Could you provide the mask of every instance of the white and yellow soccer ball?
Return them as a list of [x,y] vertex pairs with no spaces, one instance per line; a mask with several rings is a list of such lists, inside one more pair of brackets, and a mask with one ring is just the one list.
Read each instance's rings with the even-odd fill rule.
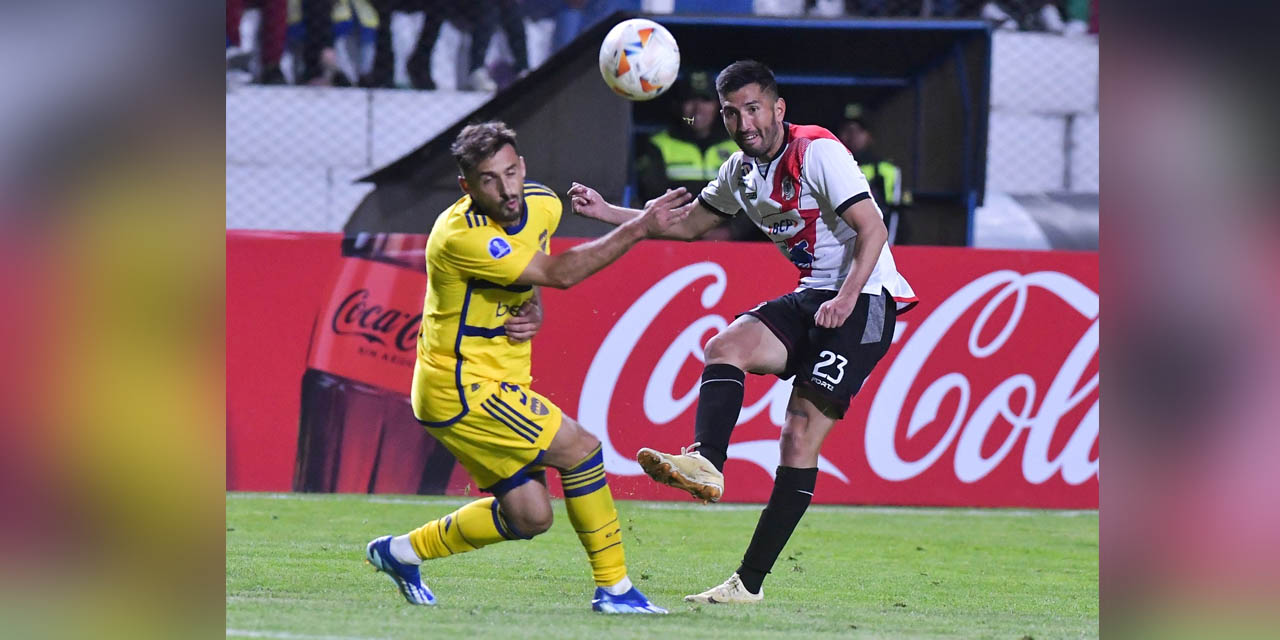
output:
[[614,26],[604,38],[599,55],[599,64],[604,81],[615,92],[625,98],[635,101],[651,100],[665,92],[675,81],[679,72],[680,58],[679,48],[674,38],[666,28],[648,19],[636,18],[623,21]]

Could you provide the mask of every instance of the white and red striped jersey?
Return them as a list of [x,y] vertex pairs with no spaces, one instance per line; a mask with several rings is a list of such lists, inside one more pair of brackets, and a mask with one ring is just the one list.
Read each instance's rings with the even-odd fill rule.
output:
[[[855,232],[836,212],[862,199],[871,198],[868,182],[851,154],[833,134],[821,127],[783,123],[785,136],[782,151],[771,162],[758,164],[739,150],[722,164],[717,177],[706,185],[699,197],[703,204],[721,215],[732,216],[744,211],[800,271],[798,290],[807,288],[838,290],[851,270]],[[917,298],[907,281],[898,272],[888,244],[882,249],[875,267],[861,292],[875,294],[886,288],[903,310],[915,304]]]

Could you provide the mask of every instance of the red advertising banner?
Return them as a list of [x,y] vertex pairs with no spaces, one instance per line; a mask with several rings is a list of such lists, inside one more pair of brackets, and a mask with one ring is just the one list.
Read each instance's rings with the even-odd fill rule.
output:
[[[1098,270],[1096,253],[990,251],[966,249],[901,247],[894,251],[900,269],[916,289],[921,304],[900,317],[894,343],[824,444],[815,501],[826,503],[1096,508],[1098,503]],[[312,261],[282,261],[261,246],[262,235],[228,232],[228,489],[421,492],[462,491],[467,479],[411,420],[402,421],[409,378],[398,354],[396,333],[419,312],[424,278],[418,268],[343,256],[337,235],[299,234],[273,241],[325,245]],[[691,443],[703,344],[738,313],[795,288],[794,269],[768,244],[647,242],[638,246],[615,264],[568,291],[545,291],[546,323],[534,343],[533,384],[602,440],[613,492],[620,498],[684,499],[684,493],[649,482],[633,459],[638,447],[674,450]],[[764,502],[769,496],[790,384],[772,377],[749,375],[744,406],[729,450],[724,501]],[[329,399],[331,430],[345,437],[320,436],[327,450],[361,449],[351,464],[340,456],[316,467],[317,438],[307,436],[307,425],[325,421],[300,420],[299,398],[319,374],[330,388],[344,384],[384,397],[377,410],[352,411],[348,394]],[[277,294],[259,280],[238,291],[241,279],[268,269],[309,272],[285,274]],[[303,329],[286,332],[236,317],[267,312],[297,316],[276,321]],[[302,467],[310,464],[308,477],[347,478],[341,482],[300,483]],[[286,449],[283,453],[235,446],[249,441]],[[325,355],[339,348],[367,356]],[[387,476],[387,468],[407,468],[398,478]],[[558,241],[552,251],[562,251],[576,241]],[[399,388],[385,388],[398,374],[404,376]],[[264,371],[281,378],[263,385]],[[248,373],[256,385],[235,378]]]

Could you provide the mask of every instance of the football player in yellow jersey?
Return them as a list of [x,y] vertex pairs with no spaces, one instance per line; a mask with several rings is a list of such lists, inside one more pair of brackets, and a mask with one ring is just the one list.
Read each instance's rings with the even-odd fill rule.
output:
[[588,556],[596,586],[592,609],[608,613],[664,613],[633,586],[627,576],[618,517],[606,479],[599,440],[530,387],[530,339],[541,322],[537,286],[570,287],[614,261],[641,239],[660,235],[687,216],[692,206],[683,188],[653,200],[641,215],[602,237],[552,257],[548,240],[559,224],[562,206],[553,190],[525,179],[525,162],[518,152],[515,133],[499,121],[466,126],[450,148],[461,172],[458,183],[465,195],[439,216],[430,233],[426,254],[428,284],[412,389],[412,406],[417,418],[466,468],[480,489],[495,496],[474,501],[407,534],[377,538],[367,545],[367,561],[391,577],[410,604],[435,604],[435,598],[422,581],[419,566],[424,560],[441,558],[506,540],[528,539],[549,529],[553,521],[544,468],[559,469],[569,518]]

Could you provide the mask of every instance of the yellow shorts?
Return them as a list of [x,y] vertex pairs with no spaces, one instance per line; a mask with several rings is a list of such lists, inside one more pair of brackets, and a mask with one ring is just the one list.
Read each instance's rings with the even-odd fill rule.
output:
[[498,381],[479,381],[464,385],[465,407],[457,401],[456,385],[449,401],[444,400],[445,394],[431,394],[431,414],[438,416],[447,414],[455,418],[434,424],[422,419],[424,410],[415,408],[427,431],[445,446],[467,470],[479,489],[500,496],[530,480],[530,475],[545,469],[541,460],[560,427],[563,415],[561,409],[542,395],[526,387]]

